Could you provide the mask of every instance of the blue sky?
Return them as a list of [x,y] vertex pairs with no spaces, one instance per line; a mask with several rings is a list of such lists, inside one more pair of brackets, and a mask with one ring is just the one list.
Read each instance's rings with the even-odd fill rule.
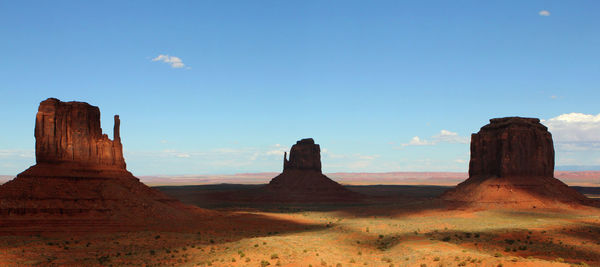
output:
[[4,52],[0,60],[0,111],[3,128],[0,132],[0,174],[16,174],[34,163],[33,123],[39,102],[49,97],[88,102],[101,108],[104,131],[111,135],[112,115],[119,113],[126,160],[131,171],[138,175],[235,173],[281,170],[281,156],[296,140],[312,136],[323,148],[323,167],[325,172],[440,171],[467,171],[470,133],[477,132],[490,118],[515,115],[542,118],[554,134],[558,165],[600,165],[600,1],[188,1],[0,1],[0,49]]

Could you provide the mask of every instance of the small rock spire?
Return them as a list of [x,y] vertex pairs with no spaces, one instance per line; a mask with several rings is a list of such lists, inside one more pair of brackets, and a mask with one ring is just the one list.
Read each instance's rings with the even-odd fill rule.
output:
[[120,120],[119,115],[115,115],[114,118],[114,122],[113,137],[113,141],[121,143],[120,134]]

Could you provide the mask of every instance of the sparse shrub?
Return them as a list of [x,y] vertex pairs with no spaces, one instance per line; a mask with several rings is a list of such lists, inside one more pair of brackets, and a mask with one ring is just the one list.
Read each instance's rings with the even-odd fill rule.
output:
[[451,237],[449,236],[447,236],[443,238],[442,241],[447,242],[451,240]]
[[107,255],[103,256],[102,256],[97,259],[100,265],[103,265],[110,260],[109,256]]
[[385,257],[381,259],[383,262],[391,263],[392,261],[393,260],[387,257]]
[[156,235],[155,238],[156,239],[160,239],[160,235]]
[[436,258],[435,256],[433,260],[436,261],[440,261],[440,257],[438,256],[436,256]]
[[505,239],[505,242],[510,245],[514,244],[515,240]]
[[519,246],[518,249],[521,250],[527,250],[527,246]]
[[278,259],[278,257],[279,259],[278,254],[272,254],[271,257],[271,259]]
[[264,267],[270,265],[270,262],[266,261],[267,260],[262,260],[261,262],[261,266]]
[[502,257],[502,254],[497,252],[497,253],[494,254],[494,257]]
[[251,259],[247,257],[245,260],[245,262],[250,262],[251,260]]
[[427,267],[427,264],[423,263],[424,264],[420,264],[420,267]]
[[232,257],[231,262],[236,262],[236,260],[237,259],[233,258]]
[[564,259],[560,257],[559,257],[555,259],[555,261],[560,262],[564,262]]
[[327,266],[327,264],[322,258],[321,260],[321,264],[320,262],[321,266]]
[[379,239],[382,239],[384,236],[385,235],[379,235]]
[[459,263],[458,266],[466,266],[467,262],[465,261],[463,261]]
[[153,250],[150,250],[149,254],[150,252],[150,255],[154,255],[157,253]]
[[356,261],[352,258],[350,261],[350,263],[356,263]]

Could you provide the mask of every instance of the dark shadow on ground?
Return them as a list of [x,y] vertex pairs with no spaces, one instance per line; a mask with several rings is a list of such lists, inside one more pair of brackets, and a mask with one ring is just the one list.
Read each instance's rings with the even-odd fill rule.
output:
[[[154,266],[179,266],[187,262],[189,254],[214,255],[216,249],[218,253],[228,249],[228,246],[216,246],[223,244],[251,238],[281,235],[314,231],[320,231],[327,228],[326,224],[303,223],[276,216],[243,212],[219,212],[219,215],[213,216],[195,224],[193,231],[179,232],[155,231],[107,232],[96,232],[91,229],[87,232],[75,232],[63,231],[45,232],[28,235],[10,235],[0,236],[0,265],[5,264],[19,266],[41,265],[46,266],[121,266],[130,265],[137,266],[141,265]],[[264,246],[257,241],[256,246]]]
[[[475,231],[471,232],[450,230],[433,230],[428,232],[415,234],[410,233],[379,235],[355,231],[359,237],[355,238],[361,242],[352,244],[366,250],[374,250],[387,251],[406,242],[418,240],[428,240],[432,243],[442,242],[455,244],[466,249],[473,249],[499,259],[512,260],[508,257],[536,258],[545,260],[564,262],[578,265],[584,262],[591,266],[600,266],[600,255],[597,251],[600,246],[600,233],[598,225],[590,225],[588,226],[575,226],[552,230],[531,230],[519,228],[505,228],[486,231]],[[551,232],[576,238],[567,243],[559,238],[550,238]],[[586,236],[592,232],[594,233],[592,237]]]

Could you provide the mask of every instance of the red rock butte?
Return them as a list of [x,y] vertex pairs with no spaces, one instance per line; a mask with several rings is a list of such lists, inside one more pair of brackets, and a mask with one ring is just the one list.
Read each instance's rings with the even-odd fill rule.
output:
[[58,99],[50,98],[40,103],[36,119],[35,129],[36,149],[36,164],[18,175],[16,178],[0,186],[0,232],[23,231],[27,232],[62,231],[100,231],[124,230],[141,228],[167,228],[179,222],[195,220],[193,214],[199,214],[200,210],[185,205],[143,184],[126,169],[119,130],[120,124],[119,116],[115,116],[113,140],[101,132],[99,108],[82,102],[62,102]]
[[466,204],[473,206],[490,207],[535,208],[548,208],[578,205],[588,203],[588,199],[553,176],[554,170],[554,152],[552,136],[545,126],[541,124],[539,119],[535,118],[508,117],[491,119],[489,124],[482,127],[479,132],[471,135],[471,154],[469,168],[469,178],[441,196],[442,199]]
[[311,138],[299,140],[291,149],[288,161],[286,152],[284,155],[283,162],[283,172],[271,180],[269,184],[265,186],[269,199],[276,201],[291,202],[321,202],[354,201],[360,198],[359,194],[348,190],[338,183],[332,180],[323,174],[321,169],[320,146]]

